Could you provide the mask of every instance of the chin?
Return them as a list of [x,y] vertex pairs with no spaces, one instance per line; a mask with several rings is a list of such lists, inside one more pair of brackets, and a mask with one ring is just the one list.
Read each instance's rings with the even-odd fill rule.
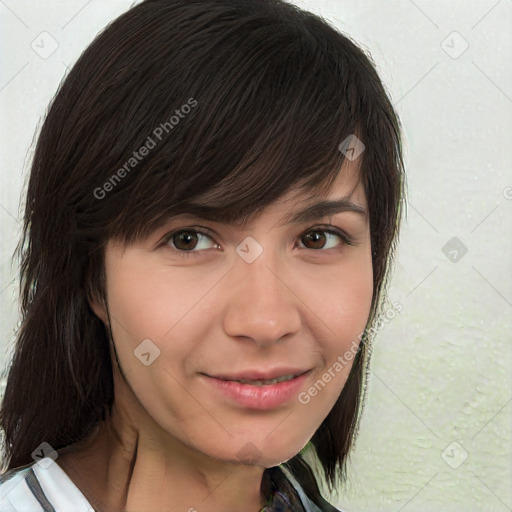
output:
[[291,444],[288,439],[281,438],[281,444],[272,443],[256,437],[252,439],[246,437],[242,440],[235,440],[223,449],[219,450],[219,446],[207,452],[214,458],[230,463],[239,464],[250,466],[260,466],[266,468],[276,466],[289,460],[299,453],[302,448],[307,444],[308,439],[302,444]]

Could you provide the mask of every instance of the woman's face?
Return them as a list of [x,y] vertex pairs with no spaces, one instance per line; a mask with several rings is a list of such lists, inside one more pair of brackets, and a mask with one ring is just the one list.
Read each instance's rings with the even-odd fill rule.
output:
[[[173,218],[142,241],[123,247],[112,241],[107,246],[105,264],[110,321],[119,362],[131,390],[147,416],[145,424],[196,451],[224,461],[254,463],[268,467],[290,459],[305,446],[333,406],[344,385],[369,314],[373,289],[370,231],[364,190],[348,160],[328,196],[305,200],[293,192],[267,207],[245,228],[182,215]],[[290,223],[288,218],[320,201],[341,199],[357,205],[333,214]],[[285,377],[285,382],[269,383],[264,379]],[[105,312],[94,306],[96,312],[106,321]]]

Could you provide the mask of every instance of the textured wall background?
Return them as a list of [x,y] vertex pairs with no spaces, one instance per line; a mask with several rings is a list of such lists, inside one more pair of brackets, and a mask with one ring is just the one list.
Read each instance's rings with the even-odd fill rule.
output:
[[[409,201],[389,300],[402,304],[402,311],[385,322],[376,339],[368,400],[346,487],[340,489],[338,506],[349,512],[369,511],[414,512],[438,510],[464,512],[512,510],[512,376],[512,150],[512,66],[512,0],[447,1],[377,0],[298,0],[294,3],[325,16],[372,54],[404,125]],[[100,29],[132,4],[121,0],[26,1],[0,0],[1,50],[0,100],[1,104],[0,281],[0,366],[4,368],[9,358],[17,316],[15,273],[10,259],[20,232],[19,202],[35,131],[64,73]]]

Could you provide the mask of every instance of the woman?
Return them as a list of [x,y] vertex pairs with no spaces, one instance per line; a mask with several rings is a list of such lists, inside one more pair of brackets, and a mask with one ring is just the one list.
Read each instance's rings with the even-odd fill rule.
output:
[[331,491],[345,476],[345,465],[356,434],[364,396],[371,328],[380,311],[398,232],[404,181],[399,122],[371,61],[357,46],[322,19],[281,0],[146,0],[116,19],[87,48],[59,88],[39,136],[28,187],[23,238],[20,244],[23,316],[0,413],[4,435],[4,473],[0,487],[0,510],[255,512],[262,510],[336,511],[322,496],[317,483],[324,475]]

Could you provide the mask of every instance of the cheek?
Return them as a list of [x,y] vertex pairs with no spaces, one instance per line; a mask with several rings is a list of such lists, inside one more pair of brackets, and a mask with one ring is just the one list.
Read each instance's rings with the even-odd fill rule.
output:
[[351,369],[370,314],[373,292],[373,271],[370,250],[359,253],[344,266],[323,276],[322,293],[317,292],[311,299],[311,308],[324,324],[316,332],[318,336],[316,340],[323,357],[324,365],[317,374],[313,387],[306,390],[301,403],[310,403],[315,409],[322,409],[325,414],[330,410],[343,388]]
[[336,316],[338,324],[340,328],[345,325],[350,326],[360,332],[365,328],[370,311],[373,294],[373,267],[371,255],[371,247],[369,239],[365,251],[354,256],[340,278],[340,282],[333,283],[332,294],[336,293],[335,290],[336,285],[339,285],[338,298],[339,310],[331,313]]
[[179,334],[183,327],[195,314],[195,310],[209,290],[211,290],[219,280],[222,274],[217,271],[206,273],[193,268],[172,268],[160,265],[143,265],[144,260],[135,254],[124,257],[122,262],[112,262],[109,270],[108,293],[110,312],[113,323],[118,323],[122,330],[121,336],[141,341],[147,338],[157,340],[169,339]]
[[183,272],[170,272],[168,267],[164,272],[148,265],[126,253],[122,261],[112,262],[108,269],[107,290],[110,316],[117,355],[123,373],[146,413],[167,431],[180,432],[185,440],[189,430],[181,425],[182,419],[199,417],[203,411],[194,400],[190,400],[183,384],[187,382],[186,364],[196,340],[202,339],[197,332],[197,318],[194,323],[194,307],[204,294],[204,287],[209,285],[210,278],[203,280],[201,286],[191,286],[190,275],[186,279]]
[[370,271],[363,267],[350,274],[345,275],[343,284],[338,292],[332,291],[332,295],[336,294],[336,302],[332,302],[338,306],[329,308],[326,312],[327,321],[333,326],[333,330],[339,334],[339,340],[343,340],[343,343],[339,343],[341,350],[348,341],[352,342],[355,338],[359,341],[367,322],[371,307],[373,292],[373,276],[370,266]]
[[321,340],[317,340],[330,355],[334,352],[344,351],[345,346],[362,334],[366,325],[370,311],[373,294],[373,268],[369,243],[365,251],[355,251],[345,258],[342,264],[315,268],[305,268],[301,275],[302,288],[301,292],[302,296],[307,298],[306,304],[311,311],[324,325],[316,331],[325,333]]

